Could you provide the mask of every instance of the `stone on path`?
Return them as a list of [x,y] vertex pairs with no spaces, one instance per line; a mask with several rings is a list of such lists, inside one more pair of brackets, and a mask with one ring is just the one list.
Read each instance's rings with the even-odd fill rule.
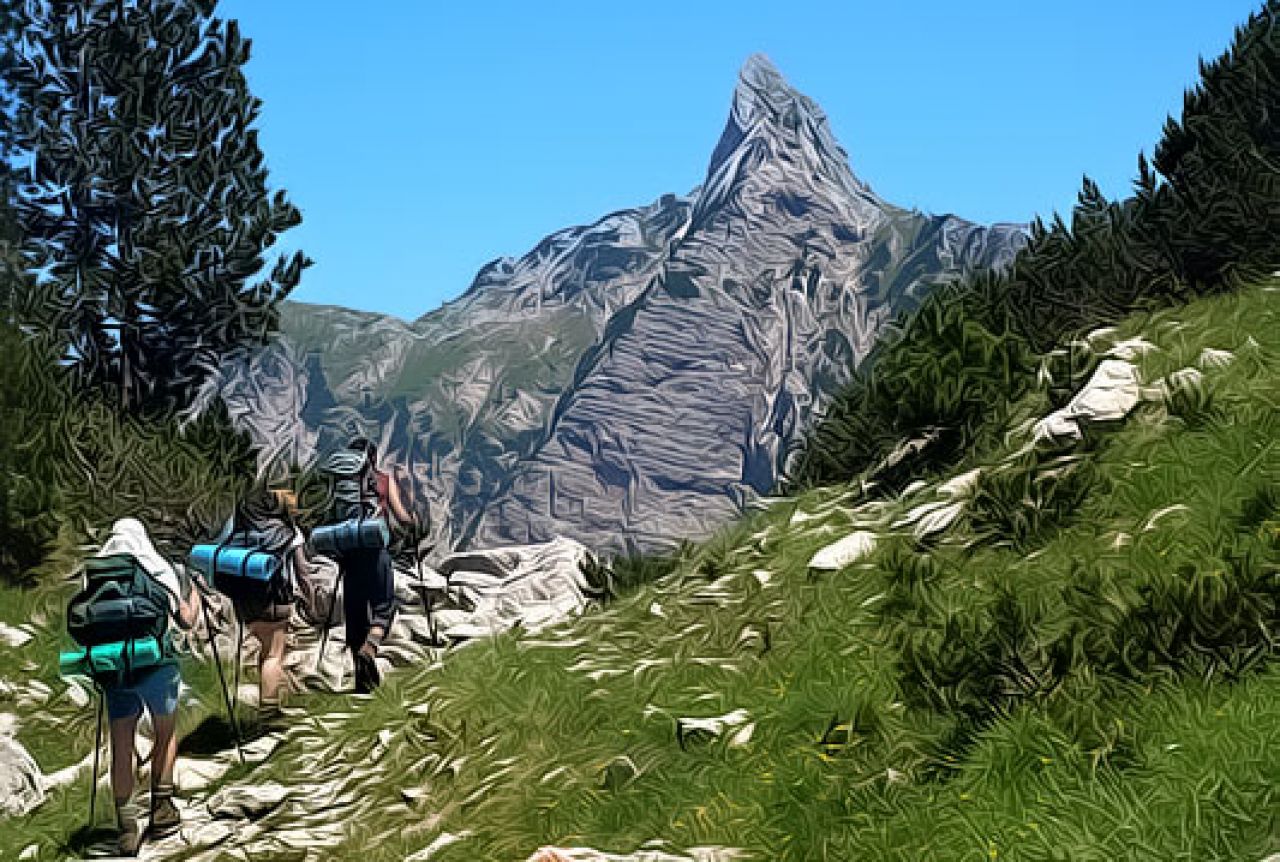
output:
[[274,781],[251,786],[242,784],[229,786],[220,790],[210,798],[206,804],[210,814],[217,818],[228,818],[246,820],[254,820],[259,819],[280,805],[289,794],[288,789]]
[[24,816],[45,801],[45,790],[41,769],[24,747],[15,738],[0,734],[0,815],[13,816]]

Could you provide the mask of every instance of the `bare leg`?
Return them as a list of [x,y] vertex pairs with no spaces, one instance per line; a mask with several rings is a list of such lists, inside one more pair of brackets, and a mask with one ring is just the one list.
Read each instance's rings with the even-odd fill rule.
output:
[[110,721],[111,781],[114,798],[118,804],[126,802],[132,797],[135,786],[134,764],[135,738],[139,715],[117,719]]
[[284,679],[284,661],[287,639],[288,619],[274,622],[260,620],[249,624],[250,633],[259,641],[260,704],[264,705],[279,705]]
[[139,715],[112,720],[110,724],[111,750],[111,780],[118,833],[117,848],[121,856],[136,856],[141,836],[139,825],[140,808],[133,800],[135,785],[134,765],[135,737]]
[[151,716],[155,739],[152,756],[151,784],[153,789],[160,785],[172,785],[177,753],[176,713],[166,716]]

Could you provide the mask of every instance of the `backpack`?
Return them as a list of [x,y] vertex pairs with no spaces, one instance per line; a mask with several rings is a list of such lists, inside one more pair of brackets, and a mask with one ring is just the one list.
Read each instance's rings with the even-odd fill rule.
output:
[[[115,653],[114,647],[118,646],[119,668],[123,669],[126,679],[122,680],[114,671],[98,671],[96,665],[90,664],[90,675],[106,684],[128,682],[133,672],[171,654],[168,632],[171,605],[168,591],[129,554],[112,555],[85,560],[86,586],[69,601],[67,608],[67,631],[76,643],[95,655]],[[139,660],[138,647],[144,643],[143,660]]]
[[244,571],[232,572],[216,564],[212,566],[213,583],[217,590],[231,599],[238,609],[291,604],[294,598],[294,592],[285,561],[295,534],[291,526],[283,520],[272,519],[256,522],[238,511],[234,517],[231,534],[219,547],[227,549],[236,548],[248,549],[272,557],[279,563],[265,580],[246,576]]
[[321,470],[330,477],[333,487],[333,512],[334,520],[370,519],[382,517],[381,504],[377,491],[375,472],[365,453],[345,450],[332,455]]

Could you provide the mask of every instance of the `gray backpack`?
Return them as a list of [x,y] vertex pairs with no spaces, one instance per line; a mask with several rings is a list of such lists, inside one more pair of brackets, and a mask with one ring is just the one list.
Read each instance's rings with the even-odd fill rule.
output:
[[381,505],[377,492],[375,471],[364,452],[340,451],[329,458],[322,470],[331,477],[333,485],[333,519],[341,521],[360,518],[366,519],[382,517]]

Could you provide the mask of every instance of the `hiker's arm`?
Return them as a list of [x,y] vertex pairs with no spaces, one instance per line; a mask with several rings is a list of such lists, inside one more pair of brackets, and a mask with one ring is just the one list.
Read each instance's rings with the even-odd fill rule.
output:
[[292,557],[294,578],[302,589],[308,590],[312,587],[311,570],[311,564],[304,545],[297,545],[292,550]]
[[193,627],[198,617],[201,598],[198,587],[192,582],[187,582],[185,597],[179,598],[177,619],[181,627],[188,630]]
[[388,497],[388,504],[396,520],[402,524],[408,525],[415,522],[414,516],[405,507],[400,496],[399,486],[397,476],[393,474],[387,483]]

